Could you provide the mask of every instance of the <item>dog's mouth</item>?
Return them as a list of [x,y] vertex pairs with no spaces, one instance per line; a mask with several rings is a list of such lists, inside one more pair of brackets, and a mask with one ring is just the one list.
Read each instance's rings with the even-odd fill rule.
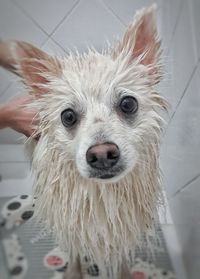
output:
[[106,181],[106,180],[110,181],[114,179],[114,180],[118,180],[121,176],[124,171],[124,167],[120,166],[122,167],[116,167],[112,169],[95,171],[96,170],[90,170],[89,177],[90,178],[97,180],[102,180]]
[[101,179],[109,179],[115,177],[115,175],[113,174],[105,174],[99,177]]

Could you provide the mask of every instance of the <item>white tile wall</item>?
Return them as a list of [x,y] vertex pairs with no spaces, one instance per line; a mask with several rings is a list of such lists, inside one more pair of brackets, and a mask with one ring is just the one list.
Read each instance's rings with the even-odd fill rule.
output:
[[161,28],[163,36],[163,44],[166,51],[166,55],[169,51],[176,27],[177,24],[179,20],[180,13],[181,13],[184,1],[185,0],[168,0],[166,1],[162,1],[161,10]]
[[12,39],[25,40],[40,46],[45,40],[47,36],[46,35],[43,31],[27,17],[22,10],[21,10],[13,4],[11,0],[1,0],[0,3],[0,33],[2,38],[5,39]]
[[200,58],[200,27],[199,29],[200,23],[200,18],[199,14],[200,8],[200,1],[198,0],[192,0],[190,4],[191,6],[191,15],[193,23],[194,30],[195,36],[195,44],[198,58]]
[[80,0],[59,0],[55,1],[43,0],[36,0],[32,1],[28,0],[14,0],[34,21],[37,24],[47,33],[50,35],[56,28],[61,22],[71,11],[76,5],[79,1]]
[[[200,220],[199,216],[200,212],[199,204],[200,196],[200,136],[199,131],[200,123],[200,76],[199,51],[200,41],[199,26],[200,0],[188,1],[190,0],[172,1],[163,1],[167,5],[171,5],[171,13],[165,14],[166,10],[163,10],[166,29],[164,29],[165,39],[167,43],[170,57],[171,79],[168,84],[168,89],[164,91],[164,95],[169,94],[169,99],[172,104],[172,117],[167,130],[162,148],[161,159],[165,179],[166,189],[170,198],[170,206],[173,219],[182,248],[185,266],[187,272],[188,278],[195,279],[199,278],[200,270]],[[169,30],[173,24],[175,30],[167,33],[167,23]],[[178,13],[176,10],[178,3],[180,4]]]
[[127,25],[131,22],[132,22],[135,11],[142,8],[150,5],[155,2],[158,4],[160,4],[160,0],[133,0],[135,1],[129,0],[120,1],[110,0],[103,0],[104,3],[108,6],[110,10],[112,10],[117,17],[125,24]]
[[0,68],[0,97],[3,94],[8,87],[11,81],[11,75],[10,73],[5,71],[4,69]]
[[26,163],[28,162],[3,162],[5,163],[0,163],[1,173],[1,180],[18,179],[24,179],[27,175],[28,170],[29,172],[29,165]]
[[28,158],[24,151],[24,146],[20,145],[19,144],[16,148],[16,145],[6,144],[1,144],[0,147],[0,155],[1,153],[0,159],[0,163],[9,162],[27,162],[28,160]]
[[23,144],[25,136],[24,136],[21,134],[9,128],[7,128],[3,130],[0,133],[0,138],[1,144],[15,144],[20,145],[18,144]]
[[94,46],[99,50],[106,45],[106,41],[109,39],[111,42],[114,38],[114,36],[122,34],[124,27],[120,21],[111,13],[101,1],[95,0],[86,0],[80,2],[77,6],[72,12],[60,26],[53,36],[53,39],[59,43],[65,50],[72,49],[75,47],[79,50],[85,50],[89,46]]
[[52,55],[54,55],[64,57],[67,55],[67,52],[57,43],[51,38],[49,38],[44,44],[42,47],[43,50]]
[[171,206],[171,210],[176,224],[176,228],[179,238],[179,242],[181,243],[187,272],[188,272],[188,278],[199,279],[200,269],[200,248],[199,250],[200,242],[200,202],[199,204],[200,196],[200,177],[194,181],[187,187],[174,197],[170,201]]
[[12,80],[14,81],[10,82],[9,86],[2,94],[0,98],[1,98],[0,100],[2,103],[6,102],[10,102],[8,101],[10,100],[14,97],[15,98],[22,96],[26,94],[26,92],[21,83],[20,84],[20,79],[18,78],[15,79],[17,80]]
[[167,187],[168,193],[171,196],[194,177],[200,173],[200,129],[196,128],[200,125],[200,78],[200,65],[196,70],[196,71],[191,81],[186,93],[179,106],[167,130],[162,148],[162,161],[163,169]]
[[189,187],[182,188],[180,192],[170,199],[171,210],[173,214],[173,218],[175,219],[177,225],[181,226],[182,225],[194,225],[200,226],[200,213],[199,215],[200,209],[200,190],[199,192],[200,186],[200,173],[199,176],[192,182],[191,183]]
[[192,25],[191,21],[189,9],[189,2],[184,0],[183,6],[180,12],[180,15],[173,38],[169,51],[170,59],[172,63],[171,84],[171,92],[169,92],[169,96],[170,96],[169,100],[172,107],[172,111],[175,110],[182,95],[185,89],[197,63],[197,60],[195,54],[195,48],[193,43],[192,45],[193,39]]

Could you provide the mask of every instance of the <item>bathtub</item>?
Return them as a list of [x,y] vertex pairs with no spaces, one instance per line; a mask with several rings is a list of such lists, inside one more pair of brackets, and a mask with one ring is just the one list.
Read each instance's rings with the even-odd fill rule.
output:
[[30,171],[30,163],[25,153],[23,145],[19,144],[0,144],[0,196],[11,196],[23,194],[31,194],[32,183],[33,181]]

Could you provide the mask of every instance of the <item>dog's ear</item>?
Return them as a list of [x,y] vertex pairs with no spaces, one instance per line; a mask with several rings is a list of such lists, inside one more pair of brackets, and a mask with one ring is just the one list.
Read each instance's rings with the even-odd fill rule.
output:
[[45,93],[47,90],[44,85],[49,82],[49,78],[50,79],[61,74],[61,66],[59,61],[38,48],[28,43],[20,41],[10,41],[6,42],[0,42],[0,65],[20,76],[21,76],[23,81],[28,87],[32,88],[33,93],[38,94]]
[[112,56],[114,59],[121,58],[126,60],[128,64],[133,63],[131,62],[136,61],[142,65],[149,67],[149,73],[152,74],[158,73],[159,69],[159,60],[161,52],[160,43],[160,39],[159,41],[158,36],[156,22],[156,12],[157,8],[155,4],[150,7],[137,12],[134,19],[133,23],[129,26],[122,39],[112,51]]

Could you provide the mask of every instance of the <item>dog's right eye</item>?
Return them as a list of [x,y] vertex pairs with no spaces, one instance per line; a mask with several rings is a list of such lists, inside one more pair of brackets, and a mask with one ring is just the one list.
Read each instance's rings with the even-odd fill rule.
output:
[[61,120],[64,126],[66,127],[70,127],[74,125],[76,123],[77,119],[76,113],[71,109],[68,109],[64,110],[61,114]]
[[121,101],[119,106],[120,106],[121,111],[126,114],[133,114],[137,112],[138,108],[138,102],[135,97],[129,96],[125,96]]

